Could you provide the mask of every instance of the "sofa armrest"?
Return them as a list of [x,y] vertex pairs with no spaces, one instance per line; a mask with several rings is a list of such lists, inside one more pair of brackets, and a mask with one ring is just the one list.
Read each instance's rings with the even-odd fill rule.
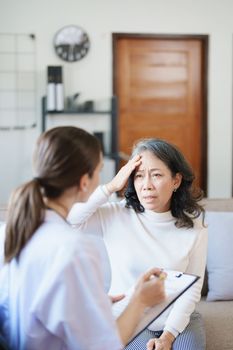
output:
[[233,212],[233,198],[220,198],[216,199],[204,198],[201,202],[201,203],[204,207],[206,211],[221,212]]

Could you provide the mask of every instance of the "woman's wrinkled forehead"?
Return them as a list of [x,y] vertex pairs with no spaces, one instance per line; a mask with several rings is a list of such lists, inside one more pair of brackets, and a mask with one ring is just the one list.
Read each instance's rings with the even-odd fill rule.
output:
[[138,153],[141,157],[141,162],[137,169],[138,170],[144,170],[148,169],[149,170],[156,169],[160,169],[167,168],[166,164],[160,159],[152,152],[148,150],[143,150],[142,152]]

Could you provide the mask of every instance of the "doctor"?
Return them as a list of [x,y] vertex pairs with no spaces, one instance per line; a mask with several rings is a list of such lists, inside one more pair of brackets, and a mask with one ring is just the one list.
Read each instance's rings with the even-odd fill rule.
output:
[[4,251],[4,263],[0,271],[0,315],[1,325],[0,330],[12,349],[39,350],[43,349],[108,350],[119,350],[127,342],[146,307],[159,303],[164,297],[163,281],[151,277],[160,273],[155,267],[140,277],[134,294],[128,307],[118,320],[116,325],[111,312],[111,302],[104,289],[110,283],[107,279],[109,269],[107,256],[101,239],[93,235],[83,235],[71,228],[65,219],[74,202],[85,202],[97,186],[99,181],[99,173],[102,166],[102,157],[99,144],[96,138],[83,130],[75,127],[59,127],[48,130],[39,137],[34,154],[33,162],[35,178],[16,189],[10,199],[6,226],[0,236],[5,247],[0,247],[0,252]]

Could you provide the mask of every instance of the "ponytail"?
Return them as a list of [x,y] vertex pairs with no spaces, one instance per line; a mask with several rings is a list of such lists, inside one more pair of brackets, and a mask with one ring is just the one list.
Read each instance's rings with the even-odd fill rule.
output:
[[19,187],[13,194],[10,199],[6,229],[5,250],[5,262],[9,262],[14,258],[18,258],[22,250],[38,228],[43,223],[45,212],[45,204],[43,198],[49,199],[53,201],[60,197],[65,190],[74,186],[78,186],[83,175],[88,174],[92,176],[100,160],[100,155],[101,149],[98,139],[84,130],[74,127],[68,126],[52,128],[41,134],[37,141],[33,156],[33,163],[34,173],[37,177],[31,181]]
[[33,179],[33,180],[19,187],[15,190],[11,196],[9,204],[6,228],[5,251],[5,263],[10,262],[14,258],[18,258],[22,250],[26,244],[43,221],[44,217],[44,211],[45,207],[40,189],[40,186],[37,179]]

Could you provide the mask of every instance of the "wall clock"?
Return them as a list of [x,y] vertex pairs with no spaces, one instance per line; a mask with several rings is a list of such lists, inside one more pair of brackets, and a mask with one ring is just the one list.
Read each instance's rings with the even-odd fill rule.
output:
[[55,34],[54,39],[54,48],[56,53],[62,60],[70,62],[74,62],[80,60],[85,57],[88,52],[90,47],[90,43],[89,38],[87,34],[81,27],[74,25],[69,25],[62,28]]

